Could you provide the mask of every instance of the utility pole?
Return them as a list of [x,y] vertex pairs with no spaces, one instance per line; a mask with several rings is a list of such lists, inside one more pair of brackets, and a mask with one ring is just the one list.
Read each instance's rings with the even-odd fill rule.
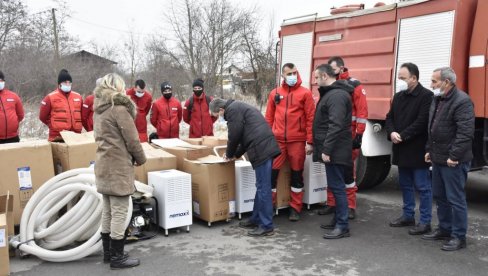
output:
[[52,11],[53,27],[54,35],[54,45],[55,51],[54,56],[55,60],[56,72],[59,71],[59,57],[60,59],[59,52],[59,47],[58,36],[56,19],[55,14],[55,10],[54,8],[50,11]]

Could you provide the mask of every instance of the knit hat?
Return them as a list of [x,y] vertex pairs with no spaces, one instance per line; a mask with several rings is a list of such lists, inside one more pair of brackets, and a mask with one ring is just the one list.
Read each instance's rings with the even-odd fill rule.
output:
[[58,78],[58,85],[62,83],[63,82],[68,81],[72,82],[72,78],[68,71],[66,69],[62,69],[59,73]]
[[161,84],[161,90],[162,92],[166,90],[167,89],[168,89],[172,90],[172,86],[170,82],[166,81],[162,83]]
[[194,87],[198,86],[204,88],[204,81],[200,78],[198,78],[194,80],[193,83],[192,87]]

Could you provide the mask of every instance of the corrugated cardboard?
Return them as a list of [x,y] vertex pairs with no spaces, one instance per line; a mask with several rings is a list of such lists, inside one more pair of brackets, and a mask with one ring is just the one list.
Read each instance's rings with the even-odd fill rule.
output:
[[212,136],[203,136],[202,139],[202,145],[212,148],[216,146],[226,146],[227,144],[227,138],[218,137]]
[[180,139],[190,144],[195,145],[202,145],[203,139],[204,138],[182,138],[184,139]]
[[14,224],[19,224],[22,212],[25,206],[32,195],[42,184],[54,176],[53,160],[51,146],[49,142],[41,140],[34,141],[6,144],[0,145],[0,166],[1,170],[0,185],[0,194],[5,194],[9,191],[15,198],[13,210],[14,214]]
[[167,170],[172,169],[176,169],[177,165],[177,160],[175,156],[161,149],[157,149],[153,147],[147,143],[141,143],[142,146],[145,153],[147,159],[146,163],[142,165],[135,168],[135,179],[143,183],[148,184],[148,173],[154,171]]
[[51,143],[53,155],[53,160],[56,174],[77,168],[84,168],[88,167],[95,162],[97,146],[94,137],[93,132],[88,132],[79,134],[69,131],[63,131],[60,133],[65,143],[57,142],[53,142]]
[[10,261],[9,252],[7,223],[7,219],[6,214],[1,214],[0,212],[0,276],[6,275],[10,275]]
[[208,222],[227,220],[231,214],[235,213],[235,167],[234,162],[223,162],[221,157],[214,156],[209,156],[196,160],[184,160],[184,171],[192,175],[192,190],[193,210],[194,216]]
[[183,171],[184,159],[194,160],[199,158],[213,154],[213,150],[208,147],[204,146],[192,145],[178,139],[158,139],[151,142],[157,147],[161,148],[166,151],[173,155],[177,157],[177,169]]
[[287,160],[280,170],[277,183],[277,209],[285,208],[289,206],[290,199],[291,181],[291,170],[288,162]]
[[6,218],[7,228],[7,232],[8,236],[12,236],[15,234],[14,231],[14,221],[13,216],[14,200],[14,196],[8,192],[6,195],[1,195],[0,198],[0,214],[5,214]]

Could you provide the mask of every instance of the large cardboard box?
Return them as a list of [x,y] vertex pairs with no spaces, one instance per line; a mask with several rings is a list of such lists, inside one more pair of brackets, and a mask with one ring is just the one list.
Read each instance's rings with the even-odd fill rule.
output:
[[175,156],[177,160],[177,170],[183,170],[184,164],[184,159],[194,160],[203,157],[213,154],[213,150],[208,147],[204,146],[192,145],[178,139],[159,139],[155,140],[152,140],[152,143],[158,147]]
[[289,207],[291,187],[291,170],[288,162],[287,160],[280,170],[277,183],[277,209],[281,209],[284,208]]
[[0,166],[1,170],[0,185],[0,194],[7,194],[8,192],[15,197],[13,208],[14,224],[19,224],[22,212],[28,201],[36,190],[50,178],[54,177],[53,159],[51,147],[49,142],[42,140],[33,141],[7,144],[0,145]]
[[202,145],[203,139],[204,138],[182,138],[184,139],[180,139],[190,144],[195,145]]
[[231,215],[235,213],[235,166],[234,162],[223,162],[222,158],[213,155],[195,160],[184,159],[184,171],[192,175],[192,189],[193,211],[194,216],[210,223],[217,221],[227,220]]
[[161,149],[157,149],[153,147],[147,143],[141,143],[142,146],[145,153],[147,159],[146,163],[142,165],[135,168],[135,179],[143,183],[148,184],[148,173],[154,171],[176,169],[177,165],[177,160],[175,156]]
[[93,132],[87,132],[79,134],[69,131],[63,131],[60,133],[65,143],[57,142],[53,142],[51,143],[53,155],[53,160],[56,174],[58,174],[76,168],[86,168],[95,162],[97,146],[94,137]]
[[14,235],[13,210],[13,196],[8,194],[0,196],[0,265],[0,275],[9,275],[9,257],[10,259],[9,250],[8,237]]
[[227,144],[227,138],[212,136],[203,136],[202,139],[202,145],[212,148],[216,146],[226,146]]

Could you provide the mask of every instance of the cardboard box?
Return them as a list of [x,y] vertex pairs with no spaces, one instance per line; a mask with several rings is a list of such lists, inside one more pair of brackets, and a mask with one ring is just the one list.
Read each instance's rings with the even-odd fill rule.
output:
[[226,146],[227,144],[227,138],[211,136],[203,136],[202,139],[202,145],[212,148],[216,146]]
[[288,162],[287,160],[280,170],[277,183],[277,209],[280,209],[289,207],[291,187],[291,170]]
[[176,169],[177,165],[177,160],[175,156],[161,149],[157,149],[153,147],[147,143],[141,143],[142,146],[145,153],[147,159],[146,163],[140,166],[134,168],[135,170],[135,179],[143,183],[148,184],[148,173],[154,171]]
[[213,150],[208,147],[204,146],[192,145],[178,139],[158,139],[151,142],[156,145],[156,146],[175,156],[177,160],[177,169],[183,172],[184,163],[184,159],[194,160],[203,157],[213,154]]
[[7,228],[8,226],[6,214],[1,214],[0,212],[0,274],[1,276],[6,275],[10,275],[10,267],[9,269],[10,263],[8,237],[7,232],[8,234]]
[[58,174],[76,168],[86,168],[95,162],[97,146],[92,132],[87,132],[79,134],[69,131],[63,131],[60,133],[65,143],[59,142],[51,142],[53,156],[53,160],[56,174]]
[[15,251],[10,247],[8,242],[9,238],[14,235],[13,209],[13,196],[9,194],[0,196],[0,265],[0,275],[9,275],[9,258],[15,256]]
[[182,138],[184,139],[180,139],[190,144],[195,145],[202,145],[203,139],[204,138]]
[[48,180],[54,176],[53,159],[51,147],[49,142],[42,140],[33,141],[7,144],[0,145],[0,166],[1,170],[0,185],[0,194],[7,194],[8,192],[15,197],[13,208],[14,224],[19,224],[22,212],[28,201],[37,189]]
[[217,221],[227,220],[231,215],[235,213],[235,166],[234,162],[223,162],[221,158],[216,156],[208,156],[194,160],[184,159],[184,171],[192,175],[192,189],[193,211],[194,216],[210,223]]

